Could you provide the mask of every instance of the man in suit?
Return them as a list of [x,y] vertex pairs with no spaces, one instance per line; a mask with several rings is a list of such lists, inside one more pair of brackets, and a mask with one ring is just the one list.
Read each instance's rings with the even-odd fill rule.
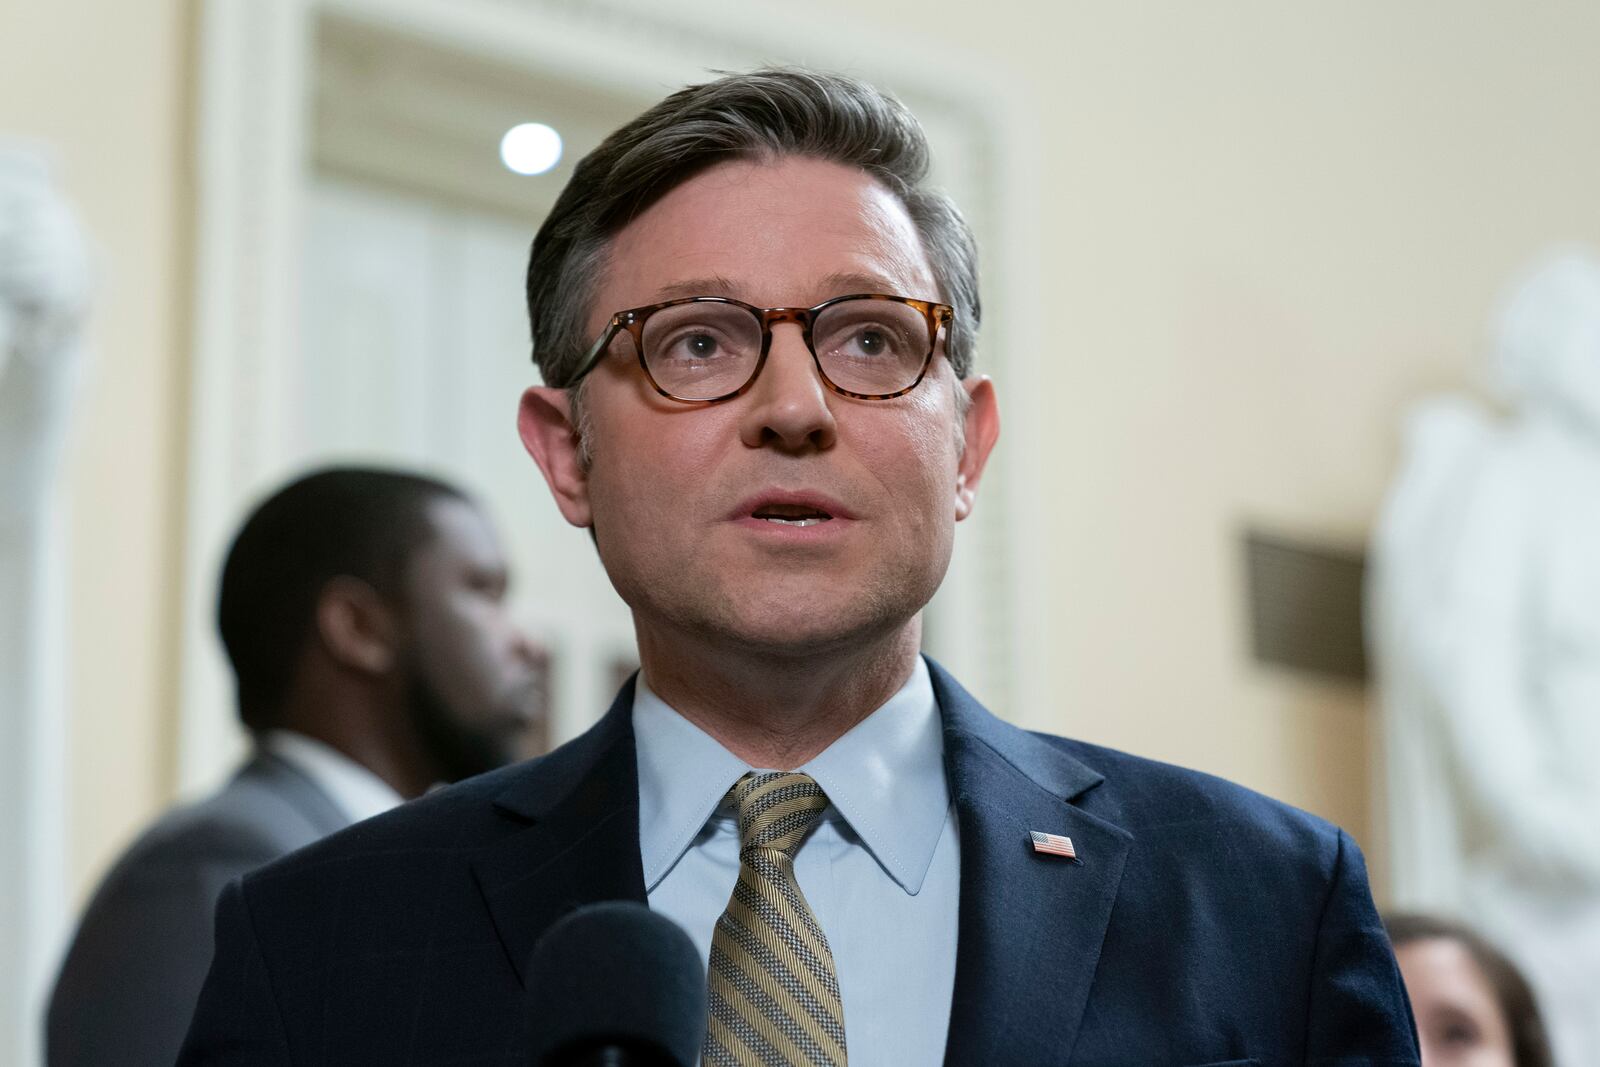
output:
[[243,873],[421,793],[436,782],[452,781],[507,763],[533,712],[533,650],[504,611],[507,566],[487,518],[458,490],[431,479],[394,471],[333,468],[301,478],[264,501],[245,523],[226,558],[219,597],[219,628],[237,678],[240,716],[254,739],[254,753],[215,795],[162,817],[121,857],[93,897],[62,968],[47,1014],[48,1062],[53,1065],[170,1065],[176,1058],[211,958],[213,906],[223,886]]
[[218,952],[181,1063],[524,1062],[530,1037],[523,995],[531,951],[552,922],[587,902],[639,900],[683,924],[708,960],[707,1064],[1416,1064],[1412,1022],[1354,843],[1323,821],[1207,776],[1003,724],[919,652],[922,610],[946,572],[956,522],[969,514],[999,425],[994,385],[971,371],[978,305],[974,244],[953,203],[924,186],[928,149],[912,115],[866,84],[808,71],[774,70],[727,77],[678,92],[616,132],[581,162],[535,240],[527,281],[535,350],[546,383],[523,396],[520,431],[567,520],[589,529],[611,580],[633,611],[642,667],[595,729],[543,759],[472,780],[311,848],[229,887],[218,906]]

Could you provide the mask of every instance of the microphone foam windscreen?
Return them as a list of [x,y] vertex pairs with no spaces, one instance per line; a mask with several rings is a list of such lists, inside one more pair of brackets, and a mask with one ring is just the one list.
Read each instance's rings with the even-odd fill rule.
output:
[[635,1051],[639,1062],[656,1062],[682,1067],[697,1067],[707,1019],[706,976],[698,950],[684,929],[640,903],[613,901],[582,907],[550,926],[537,945],[530,960],[528,993],[534,1065],[555,1065],[573,1061],[587,1050],[615,1046]]

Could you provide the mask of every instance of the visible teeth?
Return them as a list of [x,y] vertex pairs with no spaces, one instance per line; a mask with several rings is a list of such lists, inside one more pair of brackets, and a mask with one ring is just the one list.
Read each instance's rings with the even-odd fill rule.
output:
[[819,517],[811,517],[792,519],[773,517],[763,517],[764,521],[798,527],[807,527],[819,524],[825,520]]

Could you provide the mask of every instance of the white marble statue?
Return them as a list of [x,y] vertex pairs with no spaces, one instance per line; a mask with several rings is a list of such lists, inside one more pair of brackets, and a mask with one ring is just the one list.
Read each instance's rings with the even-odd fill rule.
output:
[[1600,259],[1584,249],[1549,253],[1512,288],[1496,320],[1491,382],[1508,415],[1462,397],[1421,404],[1408,421],[1403,462],[1374,539],[1369,589],[1369,624],[1380,685],[1394,902],[1399,907],[1452,913],[1478,926],[1527,970],[1550,1023],[1559,1065],[1600,1065]]
[[0,812],[0,961],[0,1063],[33,1063],[37,1057],[41,996],[65,923],[64,802],[65,672],[61,524],[55,487],[68,420],[71,388],[79,363],[91,280],[86,243],[74,215],[53,184],[43,158],[22,147],[0,141]]

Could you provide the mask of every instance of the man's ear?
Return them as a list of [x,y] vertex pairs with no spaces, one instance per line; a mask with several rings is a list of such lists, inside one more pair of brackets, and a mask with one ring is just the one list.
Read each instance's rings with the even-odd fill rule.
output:
[[398,657],[401,637],[399,620],[390,605],[367,583],[356,578],[340,576],[327,581],[318,595],[315,607],[315,621],[320,642],[332,658],[341,664],[369,674],[383,674],[393,667]]
[[580,459],[581,441],[572,419],[567,390],[535,385],[522,394],[518,414],[518,430],[523,444],[542,472],[561,512],[568,522],[577,527],[588,527],[593,523],[587,488],[587,473]]
[[964,418],[965,438],[964,450],[958,464],[955,491],[955,516],[958,522],[968,517],[974,508],[977,489],[990,454],[998,439],[1000,428],[998,404],[992,379],[981,375],[957,383],[967,391],[968,401]]

